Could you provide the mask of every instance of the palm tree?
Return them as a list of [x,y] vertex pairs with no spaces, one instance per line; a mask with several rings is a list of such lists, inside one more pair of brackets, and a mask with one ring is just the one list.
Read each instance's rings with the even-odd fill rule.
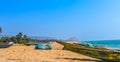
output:
[[18,42],[19,44],[22,39],[22,35],[23,36],[22,32],[19,32],[18,35],[16,35]]

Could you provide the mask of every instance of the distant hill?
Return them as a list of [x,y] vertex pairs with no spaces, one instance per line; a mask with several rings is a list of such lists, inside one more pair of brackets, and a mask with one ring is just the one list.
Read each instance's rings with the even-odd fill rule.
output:
[[29,38],[39,40],[56,40],[56,39],[52,37],[40,36],[29,36]]
[[79,40],[75,37],[72,37],[66,40],[67,41],[77,41]]

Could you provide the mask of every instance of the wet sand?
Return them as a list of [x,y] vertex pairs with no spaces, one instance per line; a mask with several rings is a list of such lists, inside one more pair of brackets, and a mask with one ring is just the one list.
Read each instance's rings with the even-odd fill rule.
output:
[[35,47],[33,46],[22,46],[16,45],[18,46],[12,46],[8,48],[0,48],[0,62],[96,62],[100,60],[93,58],[83,55],[75,53],[70,51],[64,50],[62,50],[63,46],[55,42],[53,43],[52,44],[53,49],[51,50],[35,50]]

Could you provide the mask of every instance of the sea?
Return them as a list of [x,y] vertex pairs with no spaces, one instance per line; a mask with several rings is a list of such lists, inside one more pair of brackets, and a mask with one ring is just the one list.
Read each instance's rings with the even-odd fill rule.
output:
[[96,46],[106,46],[113,49],[120,49],[120,40],[98,40],[96,41],[83,41],[81,42],[87,43],[91,43],[95,45]]

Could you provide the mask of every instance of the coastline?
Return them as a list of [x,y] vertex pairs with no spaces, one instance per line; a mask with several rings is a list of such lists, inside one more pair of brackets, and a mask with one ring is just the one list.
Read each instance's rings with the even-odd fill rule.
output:
[[116,50],[120,50],[120,48],[114,48],[108,47],[108,49]]
[[62,50],[63,46],[55,42],[53,42],[52,45],[53,49],[51,50],[35,50],[34,46],[17,45],[14,46],[14,45],[8,48],[1,48],[0,51],[1,51],[0,54],[1,62],[84,62],[88,61],[91,62],[89,61],[93,62],[100,61],[99,59],[93,58],[80,54],[75,53],[67,50]]
[[96,46],[107,46],[107,49],[114,49],[112,50],[116,49],[120,50],[120,46],[119,43],[120,45],[120,40],[95,40],[91,41],[82,41],[80,42],[87,43],[91,43]]

